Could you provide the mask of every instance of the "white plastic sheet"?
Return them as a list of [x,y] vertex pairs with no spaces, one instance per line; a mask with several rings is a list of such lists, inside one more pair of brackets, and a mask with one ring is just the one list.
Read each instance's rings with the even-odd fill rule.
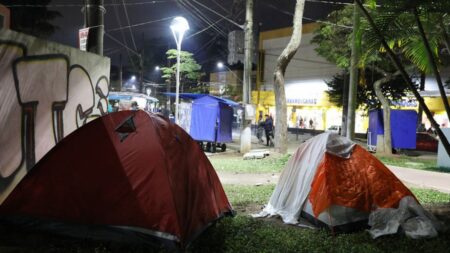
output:
[[425,238],[429,238],[437,236],[441,226],[440,222],[431,214],[426,211],[412,196],[406,196],[400,202],[398,208],[379,208],[372,212],[369,217],[369,226],[371,226],[369,232],[373,238],[376,238],[385,235],[394,234],[402,231],[409,237],[414,239]]
[[316,172],[317,167],[324,157],[325,151],[343,157],[349,157],[355,144],[349,140],[333,133],[324,133],[311,139],[300,145],[288,162],[280,177],[279,181],[266,207],[258,214],[252,216],[255,217],[262,217],[280,215],[284,223],[293,224],[297,224],[301,211],[310,192],[311,188],[311,184]]

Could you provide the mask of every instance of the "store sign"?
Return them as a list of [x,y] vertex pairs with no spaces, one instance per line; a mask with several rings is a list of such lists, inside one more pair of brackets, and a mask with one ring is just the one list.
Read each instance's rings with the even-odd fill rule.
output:
[[417,101],[414,99],[402,99],[404,100],[396,101],[391,101],[392,105],[402,107],[417,107],[418,105]]
[[316,98],[287,98],[287,103],[290,104],[296,104],[313,105],[317,105],[318,103],[318,99]]
[[89,28],[84,28],[79,30],[79,49],[83,51],[87,51],[87,44],[88,40]]

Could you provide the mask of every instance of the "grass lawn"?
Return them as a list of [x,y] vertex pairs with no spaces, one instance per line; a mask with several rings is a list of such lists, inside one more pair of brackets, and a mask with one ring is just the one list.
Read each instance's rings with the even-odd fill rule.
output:
[[218,155],[209,157],[212,164],[217,171],[227,172],[246,173],[269,173],[280,172],[284,167],[291,155],[281,155],[269,156],[263,159],[257,159],[243,160],[242,156],[235,156],[231,157]]
[[[224,185],[225,192],[226,192],[230,202],[235,206],[244,206],[253,203],[262,205],[267,203],[275,186],[275,185],[248,186],[243,185]],[[446,203],[450,203],[450,194],[443,193],[438,191],[426,189],[411,188],[411,190],[420,202],[425,205],[428,204]]]
[[[276,155],[261,159],[243,160],[241,156],[228,157],[219,155],[210,157],[209,158],[215,169],[222,172],[245,173],[268,173],[281,172],[291,155]],[[386,156],[374,154],[377,158],[387,165],[416,169],[450,173],[450,168],[441,167],[437,167],[437,161],[434,159],[406,156],[407,155],[400,155]]]
[[[190,247],[186,252],[327,252],[361,252],[365,253],[382,252],[449,252],[450,246],[450,231],[442,233],[436,238],[419,240],[413,240],[401,235],[387,236],[373,240],[368,233],[364,231],[350,234],[344,234],[332,235],[329,231],[299,228],[294,226],[282,224],[279,220],[269,219],[253,219],[248,214],[257,212],[268,200],[275,186],[271,185],[253,186],[223,185],[231,203],[238,212],[236,218],[226,217],[204,232]],[[21,232],[9,233],[0,230],[0,252],[76,252],[80,253],[89,252],[103,253],[110,252],[167,252],[163,249],[144,246],[70,239],[51,235],[29,234]],[[418,189],[411,189],[422,203],[429,204],[450,203],[450,195],[430,190]],[[21,244],[17,245],[18,240]]]
[[[325,230],[315,229],[305,229],[283,224],[277,219],[253,219],[248,214],[257,213],[268,202],[275,185],[246,186],[242,185],[223,185],[231,204],[237,212],[237,216],[233,218],[229,217],[224,218],[208,229],[191,245],[186,252],[327,252],[361,252],[365,253],[382,252],[450,252],[450,231],[442,232],[437,238],[418,240],[409,239],[402,235],[387,236],[373,240],[366,231],[362,231],[350,234],[342,234],[334,235]],[[152,248],[148,246],[138,245],[120,244],[112,242],[103,242],[70,238],[40,233],[8,230],[0,226],[0,252],[75,252],[79,253],[90,252],[100,253],[107,252],[167,252],[159,247]],[[218,171],[245,173],[268,173],[281,171],[288,160],[288,156],[269,157],[262,160],[249,160],[245,161],[240,157],[212,156],[210,160]],[[450,206],[450,194],[441,193],[436,191],[423,189],[411,189],[422,204],[430,207]],[[450,224],[450,211],[442,217],[448,227]]]
[[[294,226],[285,225],[271,219],[254,219],[248,216],[248,212],[244,213],[249,206],[253,206],[253,213],[258,211],[254,207],[260,208],[268,201],[275,185],[249,186],[225,185],[224,187],[230,201],[238,212],[236,218],[226,218],[222,220],[196,241],[191,249],[192,252],[362,252],[366,253],[375,252],[447,252],[450,248],[450,232],[441,233],[436,239],[413,240],[401,235],[389,236],[373,240],[367,232],[363,231],[355,233],[334,235],[324,230],[301,229]],[[421,203],[428,204],[450,203],[450,195],[431,190],[417,189],[412,190]]]

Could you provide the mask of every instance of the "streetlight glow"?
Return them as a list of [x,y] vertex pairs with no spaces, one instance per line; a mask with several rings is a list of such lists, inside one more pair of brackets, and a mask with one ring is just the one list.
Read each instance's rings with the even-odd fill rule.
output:
[[171,29],[174,33],[183,34],[188,30],[189,30],[189,25],[187,20],[183,17],[178,16],[180,17],[175,17],[172,21],[170,27]]
[[131,77],[131,81],[135,81],[136,80],[136,76],[134,75],[132,76]]
[[155,68],[155,71],[159,71],[160,69],[159,65],[158,67],[157,65]]
[[225,66],[224,65],[222,62],[218,62],[217,65],[218,68],[221,69]]
[[179,123],[178,119],[179,117],[178,111],[179,107],[179,97],[180,75],[180,59],[181,45],[184,34],[188,29],[189,31],[189,25],[187,20],[183,17],[175,17],[172,21],[170,27],[174,36],[176,44],[177,44],[177,62],[176,83],[176,91],[175,112],[175,123]]

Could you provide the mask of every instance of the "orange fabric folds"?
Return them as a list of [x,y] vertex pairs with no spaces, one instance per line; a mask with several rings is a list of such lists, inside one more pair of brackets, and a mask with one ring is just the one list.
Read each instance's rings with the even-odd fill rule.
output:
[[321,213],[332,205],[338,205],[356,209],[362,211],[367,212],[378,207],[385,208],[396,207],[402,198],[409,195],[414,196],[407,187],[402,184],[390,170],[375,157],[358,145],[355,145],[352,155],[349,159],[343,158],[326,153],[322,162],[320,163],[311,186],[311,191],[309,195],[309,201],[311,202],[314,214],[317,217]]

